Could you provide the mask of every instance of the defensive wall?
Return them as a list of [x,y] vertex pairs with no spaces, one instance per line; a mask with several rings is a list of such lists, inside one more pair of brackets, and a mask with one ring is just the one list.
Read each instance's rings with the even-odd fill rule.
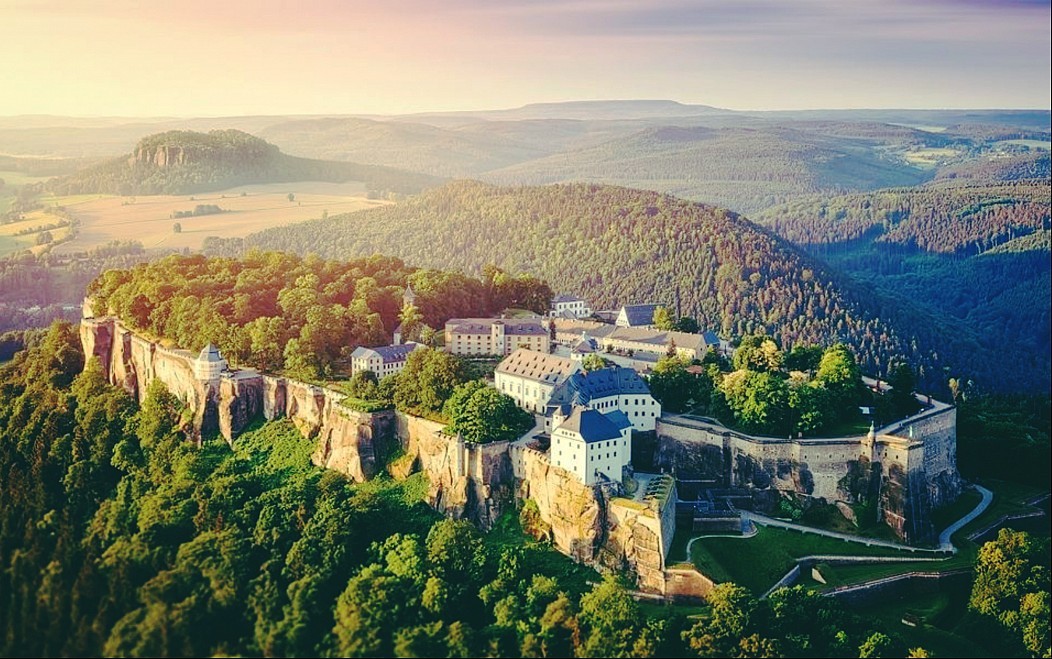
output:
[[678,478],[702,481],[719,488],[745,487],[759,493],[790,492],[840,504],[854,504],[869,500],[876,503],[876,515],[907,542],[922,543],[935,539],[930,517],[931,509],[954,501],[960,493],[960,481],[956,466],[956,408],[931,400],[927,409],[865,435],[831,438],[782,439],[747,435],[697,417],[665,414],[657,424],[653,466],[674,471]]

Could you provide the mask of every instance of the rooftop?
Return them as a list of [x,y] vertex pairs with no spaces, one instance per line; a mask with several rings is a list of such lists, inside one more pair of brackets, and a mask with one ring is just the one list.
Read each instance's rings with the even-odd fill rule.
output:
[[576,402],[580,404],[590,404],[592,400],[617,395],[649,394],[650,390],[646,383],[634,369],[620,366],[613,366],[592,371],[578,371],[566,379],[565,387],[561,391],[556,393],[557,402]]
[[423,347],[422,345],[414,342],[408,342],[404,344],[383,346],[371,348],[361,347],[356,348],[352,353],[351,358],[367,358],[380,357],[384,364],[394,363],[398,362],[405,361],[410,353],[419,348]]
[[445,330],[455,334],[489,334],[495,324],[502,324],[504,328],[504,333],[510,335],[548,335],[548,329],[537,319],[485,318],[465,318],[463,319],[450,319],[445,325]]
[[209,362],[219,362],[224,361],[218,348],[213,343],[208,343],[201,351],[198,357],[198,361]]
[[629,326],[645,326],[653,323],[654,314],[659,305],[657,304],[638,304],[634,305],[624,305],[620,311],[625,315]]
[[564,380],[578,369],[578,365],[568,359],[521,348],[514,351],[497,366],[496,372],[520,377],[544,383],[555,384]]
[[572,412],[558,427],[579,434],[585,443],[616,439],[621,438],[621,430],[615,422],[601,412],[589,408],[575,407]]

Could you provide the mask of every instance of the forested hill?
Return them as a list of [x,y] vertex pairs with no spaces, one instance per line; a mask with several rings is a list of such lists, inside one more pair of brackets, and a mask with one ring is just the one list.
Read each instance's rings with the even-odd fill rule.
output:
[[[756,219],[820,258],[887,296],[899,297],[925,309],[928,315],[955,321],[972,329],[978,335],[986,359],[1001,360],[1007,352],[1025,355],[1029,361],[1023,364],[1024,380],[1047,393],[1049,368],[1052,363],[1052,266],[1049,249],[1052,202],[1045,155],[1043,169],[1041,157],[992,160],[990,167],[961,171],[962,177],[934,182],[918,188],[886,190],[793,202],[767,210]],[[996,179],[1030,173],[1045,176],[1008,181]]]
[[968,255],[980,253],[1020,236],[1050,228],[1050,186],[1047,178],[1012,181],[955,183],[947,182],[912,188],[901,188],[793,201],[760,213],[756,219],[791,241],[802,244],[843,243],[867,236],[872,239],[931,252]]
[[332,182],[363,181],[370,190],[413,193],[440,183],[439,178],[383,166],[307,159],[285,155],[278,148],[255,136],[236,130],[215,130],[210,132],[172,131],[151,135],[140,140],[132,154],[115,158],[67,176],[51,180],[44,185],[49,191],[59,194],[102,193],[127,195],[170,194],[186,194],[220,190],[239,185],[301,181],[321,181]]
[[996,376],[988,362],[975,357],[982,351],[967,327],[949,327],[896,306],[885,305],[870,292],[854,286],[796,248],[732,212],[646,191],[587,184],[505,188],[473,182],[455,182],[403,204],[262,232],[241,241],[212,241],[212,251],[230,253],[254,246],[341,258],[385,251],[426,266],[455,267],[474,273],[490,261],[508,270],[531,273],[548,281],[554,289],[583,294],[597,309],[635,302],[674,304],[678,290],[684,314],[697,316],[702,324],[734,337],[762,330],[780,337],[787,348],[798,343],[829,343],[842,337],[855,347],[867,371],[884,374],[891,360],[904,356],[921,368],[930,383],[945,383],[944,368],[992,383]]

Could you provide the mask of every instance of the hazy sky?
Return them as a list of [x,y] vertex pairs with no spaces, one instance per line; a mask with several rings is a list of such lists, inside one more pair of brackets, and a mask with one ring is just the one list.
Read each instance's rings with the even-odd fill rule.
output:
[[780,109],[854,107],[1050,107],[1050,0],[373,0],[0,0],[0,115],[43,113],[79,115],[212,115],[310,113],[383,113],[512,107],[532,102],[587,99],[662,98],[740,109]]

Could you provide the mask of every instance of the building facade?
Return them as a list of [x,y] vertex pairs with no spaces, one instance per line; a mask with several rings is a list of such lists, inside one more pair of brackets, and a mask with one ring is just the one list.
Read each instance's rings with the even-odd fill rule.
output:
[[453,355],[497,355],[506,356],[521,348],[544,353],[550,352],[550,334],[546,323],[538,319],[494,319],[471,318],[467,319],[450,319],[445,326],[445,349]]
[[631,424],[623,413],[616,410],[605,414],[597,410],[579,406],[563,406],[554,411],[549,458],[552,464],[570,472],[587,485],[591,485],[604,478],[614,481],[621,481],[623,468],[631,463]]
[[591,316],[592,310],[584,299],[574,295],[562,294],[553,297],[549,315],[554,317],[577,318],[582,318]]
[[358,347],[352,352],[351,359],[352,375],[364,371],[371,371],[380,379],[400,372],[404,367],[410,353],[426,346],[413,342],[372,348]]
[[580,364],[571,360],[540,352],[523,349],[518,349],[501,362],[496,369],[494,375],[495,388],[513,398],[519,407],[535,414],[545,414],[556,388],[580,368]]

